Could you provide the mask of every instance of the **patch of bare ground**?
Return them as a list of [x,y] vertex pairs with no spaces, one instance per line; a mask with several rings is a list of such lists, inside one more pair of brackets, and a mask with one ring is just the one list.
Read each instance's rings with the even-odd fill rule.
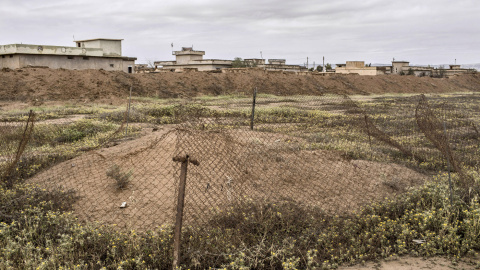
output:
[[[427,177],[401,165],[357,160],[345,160],[340,153],[332,151],[311,151],[298,149],[301,141],[289,136],[245,130],[215,131],[196,131],[165,127],[140,138],[86,153],[81,156],[57,165],[28,180],[46,187],[59,186],[76,191],[80,198],[74,207],[76,215],[83,220],[112,224],[127,228],[150,229],[165,223],[173,223],[175,195],[181,165],[172,161],[173,156],[188,154],[199,161],[199,166],[189,166],[185,207],[185,219],[187,223],[207,221],[210,213],[232,203],[247,199],[261,201],[290,200],[306,206],[318,206],[328,212],[339,214],[358,209],[360,205],[404,192],[408,188],[422,183]],[[115,181],[105,173],[114,165],[118,165],[122,172],[132,172],[131,180],[124,189],[117,189]],[[124,201],[128,207],[119,208]]]
[[455,262],[446,258],[440,257],[432,257],[428,258],[418,257],[408,257],[402,257],[391,260],[382,260],[378,262],[369,262],[363,265],[346,266],[342,266],[337,269],[340,270],[368,270],[372,269],[379,270],[414,270],[419,269],[452,270],[471,270],[480,268],[480,263],[479,265],[480,258],[463,258],[462,260]]

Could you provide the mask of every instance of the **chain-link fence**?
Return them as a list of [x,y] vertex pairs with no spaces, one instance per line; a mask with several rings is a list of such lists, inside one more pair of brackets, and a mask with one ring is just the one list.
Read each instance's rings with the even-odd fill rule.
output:
[[[275,96],[255,91],[252,96],[203,97],[178,100],[159,100],[137,99],[125,108],[95,108],[78,111],[57,110],[53,112],[35,112],[4,115],[0,127],[1,152],[0,163],[3,183],[11,185],[20,179],[49,188],[73,189],[79,198],[74,206],[75,214],[82,220],[116,225],[120,228],[146,230],[165,224],[174,224],[176,216],[181,210],[184,226],[198,235],[208,237],[208,228],[215,227],[228,233],[235,225],[229,216],[239,214],[237,210],[255,203],[273,205],[287,202],[301,208],[315,209],[327,215],[349,215],[363,205],[404,192],[409,188],[419,185],[440,171],[455,173],[454,183],[467,188],[473,185],[478,174],[479,116],[479,96],[475,94],[440,96],[358,96],[350,97],[338,95],[310,96]],[[190,247],[184,257],[192,256],[199,248]],[[189,159],[195,162],[182,172],[182,165]],[[181,178],[186,179],[184,192],[179,187]],[[178,208],[179,196],[184,205]],[[248,211],[241,214],[250,219]],[[189,246],[188,238],[182,244]]]

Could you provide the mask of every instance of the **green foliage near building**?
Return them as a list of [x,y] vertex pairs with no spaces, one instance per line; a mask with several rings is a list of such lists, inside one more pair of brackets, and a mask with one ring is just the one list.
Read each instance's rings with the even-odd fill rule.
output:
[[242,68],[246,67],[245,61],[241,58],[239,57],[235,57],[233,61],[232,62],[232,68]]

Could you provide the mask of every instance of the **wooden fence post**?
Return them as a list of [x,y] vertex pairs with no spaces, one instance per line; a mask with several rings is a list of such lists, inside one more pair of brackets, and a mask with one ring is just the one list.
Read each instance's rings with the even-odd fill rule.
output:
[[177,202],[176,221],[174,231],[174,248],[173,269],[177,269],[180,263],[181,236],[182,226],[183,220],[184,204],[186,184],[187,171],[189,162],[197,166],[199,165],[198,161],[189,157],[189,154],[184,156],[173,157],[173,161],[177,162],[181,162],[181,169],[179,187]]

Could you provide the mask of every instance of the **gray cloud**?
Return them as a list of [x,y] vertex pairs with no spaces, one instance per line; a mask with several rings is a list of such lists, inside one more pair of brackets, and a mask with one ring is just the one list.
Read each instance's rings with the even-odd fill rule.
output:
[[122,0],[112,1],[62,1],[58,0],[40,1],[27,0],[21,1],[3,0],[0,6],[0,25],[2,29],[0,44],[22,43],[62,45],[72,44],[73,35],[78,39],[102,37],[109,38],[124,38],[123,50],[125,55],[138,57],[139,62],[172,59],[170,44],[174,43],[176,49],[193,44],[196,49],[206,50],[206,58],[219,58],[232,59],[237,56],[244,58],[259,57],[262,50],[264,58],[286,58],[289,63],[304,63],[308,55],[310,63],[314,61],[320,62],[323,55],[330,62],[339,63],[351,60],[388,63],[392,58],[409,60],[413,63],[434,64],[453,62],[455,58],[461,63],[480,63],[479,49],[480,45],[480,6],[476,0],[426,0],[422,1],[346,0],[327,1],[309,0],[292,1],[262,0],[226,1],[222,0],[164,1],[145,0],[135,2]]

